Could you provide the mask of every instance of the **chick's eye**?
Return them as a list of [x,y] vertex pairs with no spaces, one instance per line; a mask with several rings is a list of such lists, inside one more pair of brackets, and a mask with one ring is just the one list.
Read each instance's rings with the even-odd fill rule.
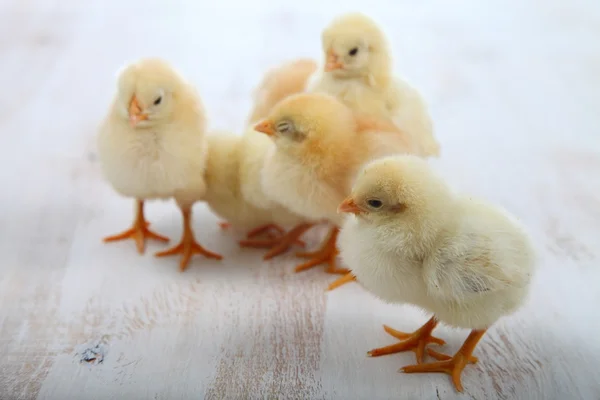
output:
[[358,52],[358,48],[356,47],[350,50],[348,54],[351,56],[355,56]]
[[162,96],[159,96],[154,102],[153,104],[155,105],[159,105],[160,104],[162,100]]
[[371,199],[367,201],[367,204],[371,207],[376,209],[381,208],[383,204],[382,201],[381,201],[377,199]]
[[285,121],[284,122],[280,122],[276,127],[277,131],[281,133],[287,133],[291,131],[292,129],[291,125],[289,122]]

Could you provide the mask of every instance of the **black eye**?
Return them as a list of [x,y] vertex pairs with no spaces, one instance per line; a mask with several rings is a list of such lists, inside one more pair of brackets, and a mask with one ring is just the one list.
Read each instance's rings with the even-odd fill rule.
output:
[[383,204],[382,201],[375,199],[371,199],[367,201],[367,203],[370,207],[378,209],[378,208],[382,207]]
[[356,47],[350,50],[348,54],[351,56],[355,56],[358,52],[358,48]]
[[162,97],[160,96],[154,101],[154,105],[159,105],[161,103],[162,99]]

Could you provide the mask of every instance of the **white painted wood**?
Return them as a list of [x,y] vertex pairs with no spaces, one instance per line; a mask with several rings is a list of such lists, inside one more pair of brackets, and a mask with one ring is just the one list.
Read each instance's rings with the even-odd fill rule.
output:
[[[342,9],[334,2],[310,0],[288,2],[91,0],[85,1],[4,0],[0,5],[0,186],[0,255],[0,399],[188,399],[205,398],[416,399],[491,398],[513,399],[600,399],[600,268],[600,114],[600,3],[594,0],[423,1],[347,0]],[[502,204],[527,223],[539,250],[541,266],[529,304],[516,315],[499,321],[475,351],[481,362],[464,370],[465,395],[456,395],[447,375],[402,375],[396,369],[415,361],[412,353],[369,359],[365,351],[394,342],[381,328],[383,322],[401,330],[416,330],[427,318],[416,309],[382,304],[353,283],[327,295],[323,290],[332,278],[319,270],[293,275],[293,257],[261,263],[260,252],[238,249],[231,234],[218,230],[217,219],[200,204],[195,207],[195,228],[203,245],[226,256],[222,263],[196,258],[186,273],[179,273],[176,259],[156,259],[151,255],[161,247],[150,243],[146,256],[138,256],[133,243],[101,244],[101,237],[127,227],[132,217],[132,202],[120,198],[102,181],[95,157],[94,133],[113,92],[115,71],[125,62],[146,54],[167,57],[197,84],[208,110],[212,127],[240,131],[250,105],[250,93],[266,68],[296,56],[320,56],[319,32],[333,15],[348,10],[363,10],[382,22],[391,38],[399,70],[421,89],[431,106],[444,157],[436,162],[458,186]],[[149,204],[148,215],[156,230],[178,240],[181,217],[172,202]],[[440,327],[436,334],[448,341],[447,351],[456,351],[468,333]],[[80,363],[81,353],[102,341],[103,363]]]

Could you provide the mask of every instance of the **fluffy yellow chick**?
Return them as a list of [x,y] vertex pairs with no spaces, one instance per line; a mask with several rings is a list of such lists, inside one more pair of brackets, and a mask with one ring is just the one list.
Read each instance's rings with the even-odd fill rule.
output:
[[304,91],[309,78],[317,69],[317,62],[311,59],[307,59],[303,58],[286,63],[267,72],[259,85],[255,90],[254,95],[254,106],[248,119],[248,124],[252,124],[265,117],[274,105],[286,97],[292,94]]
[[[354,111],[332,96],[318,93],[303,93],[289,96],[274,107],[267,118],[253,128],[270,136],[276,144],[266,159],[262,174],[262,183],[266,194],[293,212],[312,221],[326,220],[337,226],[343,219],[336,212],[338,204],[349,194],[354,175],[360,166],[371,159],[383,155],[413,151],[410,138],[399,131],[392,121],[374,118]],[[338,231],[336,226],[330,233],[322,248],[312,253],[297,254],[310,260],[297,267],[296,272],[324,263],[328,264],[327,273],[348,273],[346,269],[337,268],[335,261],[337,253],[336,242]],[[287,236],[287,243],[291,243],[299,231],[290,231]]]
[[269,247],[277,244],[277,239],[285,233],[282,227],[304,223],[302,218],[294,214],[265,196],[262,190],[260,174],[263,166],[266,152],[274,145],[267,137],[250,129],[242,136],[233,135],[225,132],[216,132],[208,136],[208,145],[209,149],[205,175],[207,187],[205,199],[209,207],[213,212],[226,220],[228,225],[248,232],[248,239],[266,233],[270,236],[266,241],[243,240],[239,243],[245,247]]
[[167,63],[161,59],[150,58],[140,60],[125,67],[119,75],[117,94],[99,131],[97,143],[100,163],[104,176],[119,194],[136,199],[136,215],[132,227],[123,233],[105,238],[106,243],[131,238],[135,240],[139,252],[143,254],[146,239],[151,238],[166,242],[167,238],[151,231],[144,215],[144,201],[152,199],[167,199],[174,197],[183,215],[184,228],[181,242],[174,248],[155,254],[159,256],[182,254],[180,269],[185,270],[192,254],[198,253],[210,258],[221,259],[221,256],[205,249],[195,241],[191,225],[193,203],[203,198],[206,190],[204,172],[206,160],[205,115],[202,103],[195,89],[189,84]]
[[348,13],[336,18],[324,30],[321,37],[325,60],[324,65],[310,77],[307,87],[307,92],[322,92],[334,95],[351,108],[378,116],[390,118],[404,131],[412,136],[419,149],[418,154],[424,156],[439,156],[440,147],[434,136],[432,123],[425,103],[420,94],[407,82],[399,77],[394,77],[392,70],[392,58],[386,37],[374,21],[361,13]]
[[[404,155],[383,158],[368,164],[359,175],[349,196],[339,207],[340,212],[353,214],[344,222],[339,239],[341,256],[364,287],[386,302],[413,304],[433,314],[432,318],[421,328],[410,334],[399,332],[384,326],[387,332],[402,341],[397,344],[369,351],[369,355],[376,356],[411,350],[417,353],[417,364],[402,368],[405,373],[426,372],[442,372],[450,374],[457,390],[462,391],[461,376],[463,368],[470,362],[477,362],[471,354],[488,328],[500,318],[516,311],[526,301],[535,267],[535,255],[529,239],[521,225],[503,209],[473,198],[456,194],[432,169],[425,161],[417,157]],[[445,344],[442,340],[430,335],[439,321],[454,327],[472,329],[470,334],[459,351],[452,357],[428,349],[429,355],[441,361],[423,364],[424,348],[429,343]]]

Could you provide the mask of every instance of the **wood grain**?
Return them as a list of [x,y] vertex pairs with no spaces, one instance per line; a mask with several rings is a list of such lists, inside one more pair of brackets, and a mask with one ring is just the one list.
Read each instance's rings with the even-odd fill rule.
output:
[[[89,1],[4,0],[0,5],[0,157],[0,255],[0,399],[232,399],[249,398],[348,399],[600,399],[600,311],[600,178],[600,74],[600,2],[589,0],[428,1],[348,0],[343,5],[316,1],[265,3],[139,0]],[[433,162],[457,186],[505,206],[528,226],[538,250],[540,267],[530,300],[521,311],[496,323],[475,351],[481,361],[463,372],[464,395],[457,395],[446,375],[403,375],[396,370],[415,361],[412,353],[372,359],[365,356],[368,350],[394,342],[382,329],[382,323],[407,332],[417,328],[429,318],[414,307],[384,305],[353,282],[329,294],[323,291],[332,278],[318,269],[295,275],[293,256],[262,263],[260,252],[238,249],[233,232],[221,231],[204,204],[196,204],[194,227],[201,243],[227,257],[221,262],[198,258],[181,274],[176,259],[156,259],[152,254],[163,247],[153,243],[141,257],[130,243],[102,244],[100,238],[130,225],[133,202],[118,197],[101,178],[95,154],[95,132],[113,94],[115,72],[126,62],[148,54],[168,58],[197,85],[207,107],[211,127],[240,131],[251,106],[251,92],[269,67],[297,57],[320,58],[320,30],[334,15],[349,10],[364,10],[382,23],[392,42],[397,70],[417,86],[430,104],[443,157]],[[177,241],[181,218],[173,202],[149,203],[147,215],[156,230]],[[448,342],[443,352],[456,351],[468,333],[440,326],[435,334]]]

